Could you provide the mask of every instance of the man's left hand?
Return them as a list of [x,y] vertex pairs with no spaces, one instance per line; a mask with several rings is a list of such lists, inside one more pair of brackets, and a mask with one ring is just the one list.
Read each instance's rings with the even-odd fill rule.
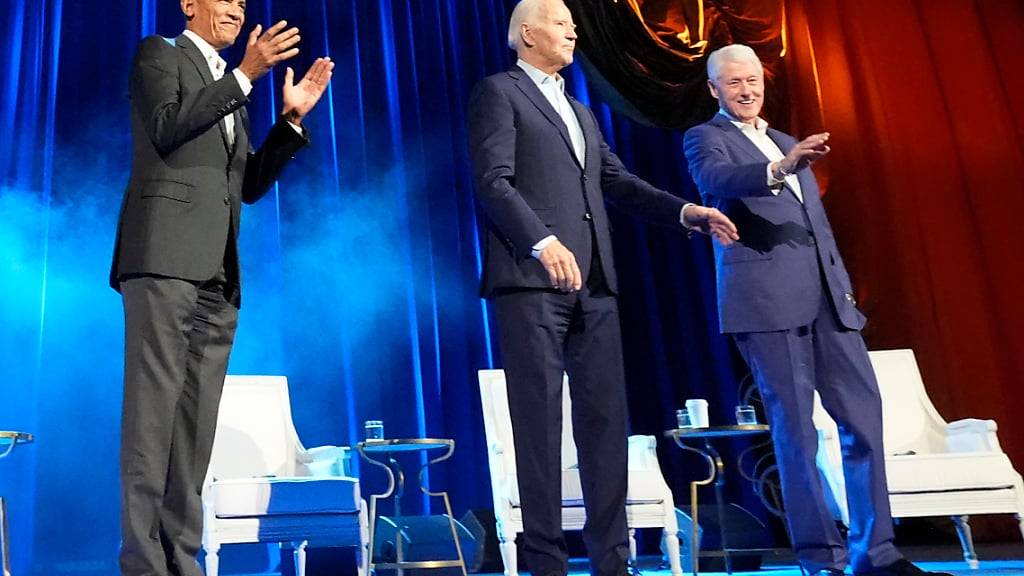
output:
[[294,71],[290,66],[286,70],[284,84],[282,91],[283,115],[286,119],[296,125],[301,124],[302,120],[316,104],[324,93],[333,73],[334,63],[327,57],[317,59],[298,83],[293,83],[294,77]]
[[715,208],[694,205],[686,206],[683,217],[687,225],[713,237],[723,245],[727,246],[740,239],[735,225],[730,219]]

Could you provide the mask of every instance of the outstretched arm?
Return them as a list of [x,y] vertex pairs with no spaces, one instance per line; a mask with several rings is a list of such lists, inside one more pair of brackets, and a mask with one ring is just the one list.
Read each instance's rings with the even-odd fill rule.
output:
[[726,150],[724,141],[714,132],[720,129],[711,126],[701,125],[688,130],[684,137],[684,150],[690,174],[702,195],[710,195],[721,198],[735,198],[773,195],[767,180],[768,161],[740,164],[732,160]]
[[695,230],[712,236],[725,246],[739,239],[735,226],[729,218],[716,209],[683,202],[680,198],[656,188],[627,170],[620,160],[609,148],[601,136],[602,184],[604,195],[614,204],[624,210],[651,221],[672,226],[682,225],[691,230]]

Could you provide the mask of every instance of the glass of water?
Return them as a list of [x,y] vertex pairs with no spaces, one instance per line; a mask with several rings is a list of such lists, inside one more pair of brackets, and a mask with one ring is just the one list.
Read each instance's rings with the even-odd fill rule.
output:
[[754,407],[750,405],[737,405],[735,412],[737,425],[754,425],[758,423]]
[[367,441],[384,440],[383,422],[379,420],[367,420],[365,423],[365,440]]
[[692,427],[692,422],[689,413],[687,409],[679,409],[676,411],[677,427],[680,428],[688,428]]

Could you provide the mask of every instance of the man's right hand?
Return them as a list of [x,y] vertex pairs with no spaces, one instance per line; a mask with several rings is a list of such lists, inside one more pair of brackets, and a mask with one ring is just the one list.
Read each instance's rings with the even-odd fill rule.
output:
[[783,159],[778,163],[787,174],[792,174],[805,168],[828,153],[831,149],[827,144],[830,134],[825,132],[809,136],[795,145]]
[[238,68],[250,81],[254,82],[266,74],[273,66],[298,54],[299,50],[296,46],[300,40],[299,31],[296,26],[285,31],[287,22],[283,20],[268,29],[261,35],[262,27],[258,24],[250,33],[244,57]]
[[548,273],[552,286],[557,289],[568,292],[576,292],[582,288],[582,275],[573,253],[564,246],[557,238],[541,251],[538,258]]

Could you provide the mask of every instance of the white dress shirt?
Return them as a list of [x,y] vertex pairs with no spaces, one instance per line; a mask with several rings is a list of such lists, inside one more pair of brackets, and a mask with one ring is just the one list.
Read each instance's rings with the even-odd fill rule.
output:
[[795,174],[789,174],[782,180],[776,179],[772,173],[771,167],[772,163],[781,161],[785,156],[775,142],[767,135],[768,123],[764,120],[758,117],[753,125],[736,120],[724,110],[720,110],[720,114],[728,118],[769,160],[767,171],[767,182],[773,194],[778,196],[782,188],[780,184],[784,183],[791,188],[795,195],[802,204],[803,200],[802,193],[798,178]]
[[558,74],[550,75],[519,58],[517,65],[527,73],[557,113],[567,128],[575,155],[581,166],[585,165],[586,146],[583,132],[578,119],[565,93],[565,86],[564,79]]

